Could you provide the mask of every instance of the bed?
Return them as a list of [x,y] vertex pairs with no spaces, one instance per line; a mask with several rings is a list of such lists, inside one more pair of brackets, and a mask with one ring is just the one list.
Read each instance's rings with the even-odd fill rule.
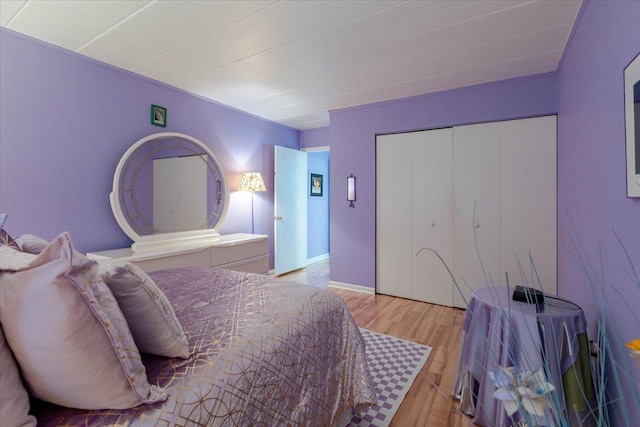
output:
[[[31,400],[31,411],[40,426],[81,425],[103,426],[108,425],[228,426],[329,425],[350,420],[352,410],[375,403],[375,395],[365,357],[362,337],[343,300],[325,289],[286,281],[268,276],[213,268],[188,267],[153,272],[148,275],[170,302],[188,341],[189,357],[169,357],[140,353],[148,383],[166,395],[151,403],[145,403],[126,409],[83,410],[60,406],[36,399]],[[93,265],[94,261],[86,261],[86,265]]]

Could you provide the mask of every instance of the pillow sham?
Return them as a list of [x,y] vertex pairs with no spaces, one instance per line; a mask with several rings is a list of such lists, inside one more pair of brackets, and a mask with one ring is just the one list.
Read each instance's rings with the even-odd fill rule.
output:
[[28,253],[35,254],[39,254],[49,245],[48,241],[38,236],[31,234],[24,234],[15,238],[15,242],[19,245],[21,250]]
[[28,427],[37,425],[35,417],[29,414],[30,405],[29,400],[29,396],[22,383],[19,372],[12,353],[6,342],[1,327],[0,330],[0,420],[10,426]]
[[21,369],[25,383],[32,396],[63,406],[84,409],[123,409],[164,400],[168,397],[165,391],[148,383],[145,369],[126,321],[112,293],[100,277],[96,263],[74,250],[68,232],[58,236],[29,266],[13,271],[4,269],[0,277],[0,318],[6,339]]
[[190,354],[188,342],[183,329],[175,314],[172,306],[164,294],[150,277],[134,264],[112,259],[99,259],[98,263],[100,275],[115,297],[126,319],[137,346],[140,351],[162,356],[188,358]]

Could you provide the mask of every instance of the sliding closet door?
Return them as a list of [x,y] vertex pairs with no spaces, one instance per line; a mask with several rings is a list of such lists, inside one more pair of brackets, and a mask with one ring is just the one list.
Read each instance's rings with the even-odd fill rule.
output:
[[[555,294],[557,290],[556,253],[556,117],[545,117],[456,127],[452,128],[381,136],[377,137],[376,214],[377,251],[376,290],[380,293],[464,308],[473,290],[489,286],[505,286],[507,275],[511,286],[525,284],[538,287],[538,274],[544,291]],[[447,270],[440,257],[451,270],[460,288],[454,286]],[[535,270],[530,266],[529,252],[533,259]],[[428,249],[415,256],[422,247]]]
[[491,283],[500,286],[502,278],[500,265],[501,257],[500,235],[501,231],[500,204],[501,169],[500,160],[500,123],[490,123],[486,124],[453,127],[453,218],[454,223],[453,242],[453,271],[461,292],[454,288],[453,305],[464,309],[473,289],[485,287]]
[[[452,179],[451,175],[453,159],[452,144],[453,132],[451,128],[413,133],[415,140],[413,146],[413,251],[415,255],[421,248],[428,248],[415,257],[413,264],[413,292],[410,298],[418,300],[442,305],[451,306],[453,301],[453,283],[446,266],[452,268]],[[440,256],[446,265],[441,261]]]
[[413,262],[412,223],[413,195],[412,148],[414,136],[410,133],[382,135],[376,137],[376,291],[383,294],[411,298],[413,284]]
[[[502,122],[502,202],[501,206],[502,228],[502,270],[508,272],[511,286],[519,285],[524,283],[539,288],[538,280],[530,264],[529,251],[545,292],[557,294],[556,254],[557,250],[556,155],[556,115],[536,118]],[[522,278],[517,259],[522,264],[526,277]]]

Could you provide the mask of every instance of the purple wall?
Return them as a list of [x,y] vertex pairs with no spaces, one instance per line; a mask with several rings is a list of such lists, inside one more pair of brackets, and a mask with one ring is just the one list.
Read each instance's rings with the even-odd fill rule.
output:
[[[375,288],[375,134],[432,128],[550,114],[555,114],[555,74],[537,76],[466,88],[390,102],[331,112],[331,178],[333,183],[330,204],[331,225],[330,229],[331,249],[331,280],[368,287]],[[346,177],[352,174],[357,177],[357,200],[354,208],[349,208],[346,200]]]
[[323,127],[314,129],[300,131],[300,149],[309,148],[329,146],[330,142],[330,127]]
[[[255,194],[256,233],[273,235],[273,145],[280,145],[298,149],[299,134],[297,130],[273,123],[182,91],[1,28],[0,33],[0,85],[2,92],[0,107],[0,210],[10,214],[6,226],[11,234],[33,233],[49,239],[66,230],[70,232],[79,251],[92,251],[128,246],[131,242],[119,228],[112,214],[108,199],[116,164],[128,147],[144,136],[157,132],[172,131],[189,134],[209,145],[222,163],[231,195],[227,219],[221,233],[251,232],[251,199],[242,193],[234,193],[243,171],[261,171],[269,191]],[[167,107],[168,126],[164,128],[150,124],[150,104]]]
[[[640,199],[626,198],[626,177],[623,78],[623,69],[640,52],[640,2],[601,2],[589,1],[584,4],[576,27],[564,55],[557,77],[557,103],[559,118],[558,184],[559,214],[559,294],[575,300],[586,310],[591,326],[602,301],[596,299],[590,285],[574,259],[571,238],[572,220],[587,257],[595,268],[590,276],[599,278],[603,270],[604,284],[597,286],[602,288],[614,315],[615,327],[624,342],[640,337],[640,309],[640,283],[633,284],[626,256],[611,230],[619,234],[640,275]],[[640,383],[640,373],[636,368],[636,378]]]

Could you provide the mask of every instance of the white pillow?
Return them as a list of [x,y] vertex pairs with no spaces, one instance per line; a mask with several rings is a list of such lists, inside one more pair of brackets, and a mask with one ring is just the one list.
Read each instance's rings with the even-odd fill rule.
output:
[[112,259],[99,259],[98,263],[100,275],[112,292],[118,303],[126,319],[137,346],[141,351],[162,356],[188,358],[190,354],[188,342],[183,329],[175,314],[172,306],[164,294],[150,277],[134,264]]
[[167,394],[160,387],[149,385],[141,358],[125,319],[112,293],[99,276],[97,264],[74,250],[69,235],[63,232],[32,262],[26,267],[15,271],[3,270],[0,276],[0,318],[6,339],[22,372],[25,384],[32,396],[63,406],[84,409],[127,409],[141,404],[166,400]]
[[30,406],[28,394],[23,385],[12,353],[6,342],[0,327],[0,421],[8,426],[27,427],[36,426],[36,419],[29,412]]

